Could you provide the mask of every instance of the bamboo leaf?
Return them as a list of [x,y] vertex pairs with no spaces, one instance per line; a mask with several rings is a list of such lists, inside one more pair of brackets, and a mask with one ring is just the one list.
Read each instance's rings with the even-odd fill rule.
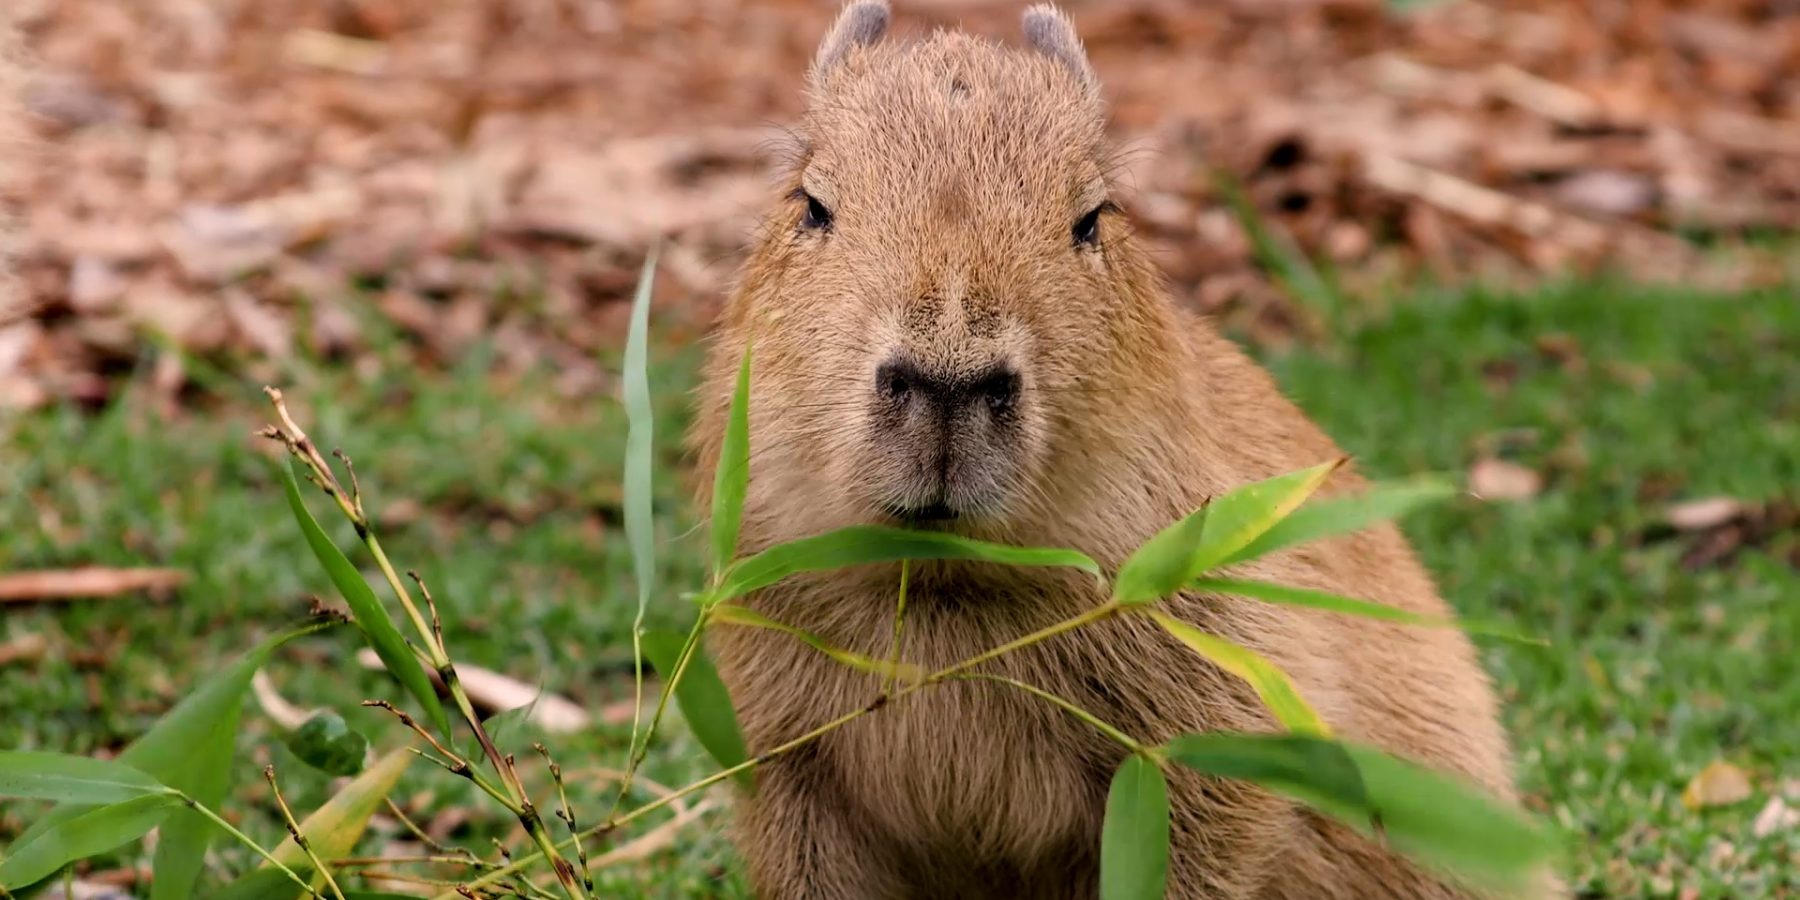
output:
[[1303,504],[1346,459],[1341,458],[1327,463],[1238,487],[1210,502],[1203,536],[1192,560],[1191,577],[1201,574],[1234,558]]
[[1169,759],[1210,775],[1247,780],[1310,805],[1415,860],[1459,880],[1501,890],[1527,890],[1557,849],[1546,831],[1527,816],[1464,781],[1366,747],[1299,735],[1249,735],[1211,733],[1180,736],[1165,748]]
[[1178,736],[1166,744],[1167,758],[1197,771],[1212,776],[1245,780],[1300,801],[1367,832],[1373,811],[1358,765],[1342,744],[1310,735],[1254,735],[1210,732]]
[[306,506],[291,467],[283,467],[287,498],[294,516],[309,546],[350,608],[355,622],[386,667],[417,700],[440,735],[452,736],[449,720],[424,669],[361,574],[323,531]]
[[1327,498],[1306,503],[1220,563],[1226,565],[1260,557],[1284,548],[1336,535],[1357,532],[1383,521],[1396,519],[1418,508],[1454,496],[1457,491],[1454,485],[1442,479],[1427,478],[1410,481],[1377,484],[1356,495]]
[[1246,647],[1212,635],[1159,611],[1152,610],[1148,613],[1158,624],[1193,650],[1225,670],[1249,683],[1277,719],[1292,732],[1317,736],[1329,736],[1329,728],[1315,710],[1303,699],[1287,674],[1269,660]]
[[[118,756],[117,762],[128,765],[183,793],[201,805],[217,808],[229,785],[243,700],[255,671],[267,663],[274,650],[288,641],[329,628],[329,623],[311,623],[271,636],[210,679],[204,681]],[[151,900],[179,900],[191,896],[204,852],[213,837],[215,826],[199,813],[180,808],[162,823],[155,853]],[[63,803],[39,818],[14,842],[19,847],[91,807]]]
[[1460,620],[1449,617],[1428,616],[1377,603],[1345,597],[1329,593],[1249,580],[1214,578],[1201,578],[1189,584],[1191,590],[1238,596],[1277,604],[1312,608],[1345,614],[1426,627],[1449,627],[1524,643],[1543,645],[1544,641],[1524,635],[1500,625],[1473,620]]
[[1209,507],[1203,507],[1160,531],[1131,554],[1122,566],[1114,580],[1113,595],[1119,603],[1129,606],[1153,603],[1178,591],[1199,572],[1194,563],[1196,551],[1202,539]]
[[632,557],[640,618],[655,588],[655,544],[653,506],[654,421],[648,374],[648,322],[657,258],[654,250],[642,269],[634,298],[623,362],[623,397],[628,423],[625,457],[624,505],[624,529]]
[[751,350],[745,347],[730,407],[722,449],[717,465],[711,513],[712,525],[712,572],[723,573],[735,558],[747,488],[749,460],[749,434],[748,413],[751,367]]
[[[729,768],[743,763],[748,757],[746,747],[727,688],[701,647],[696,646],[680,679],[675,685],[675,697],[684,717],[700,743],[722,767]],[[665,679],[673,678],[686,640],[684,636],[665,631],[649,631],[644,634],[642,643],[646,655]],[[745,771],[738,776],[739,783],[749,790],[753,783],[749,772]]]
[[81,756],[49,752],[0,750],[0,797],[43,800],[88,804],[104,804],[117,803],[147,795],[176,793],[148,775],[124,763]]
[[709,604],[732,600],[798,573],[904,560],[949,559],[984,561],[1014,566],[1069,567],[1100,576],[1100,568],[1091,558],[1072,550],[1018,547],[974,540],[940,532],[919,531],[879,526],[854,526],[778,545],[735,563],[727,571],[719,588],[704,597]]
[[0,889],[17,890],[51,876],[69,863],[104,853],[141,837],[162,822],[164,818],[184,801],[177,793],[165,792],[138,796],[116,803],[89,809],[46,828],[29,841],[18,841],[5,861],[0,863]]
[[1170,810],[1166,783],[1157,762],[1134,754],[1127,757],[1114,776],[1108,795],[1103,825],[1101,851],[1101,900],[1160,900],[1165,896],[1170,846]]
[[783,632],[811,646],[827,656],[847,666],[885,678],[891,678],[916,683],[923,680],[926,673],[917,666],[904,663],[892,665],[887,661],[874,659],[864,655],[836,647],[813,633],[772,619],[739,604],[727,603],[712,608],[713,619],[719,623],[761,628]]
[[[413,753],[404,747],[385,754],[300,823],[300,828],[320,860],[333,860],[351,855],[373,814],[393,788],[412,760]],[[231,883],[219,897],[234,900],[257,898],[288,900],[304,896],[299,887],[266,862],[262,866]],[[311,865],[305,852],[289,837],[273,850],[272,856],[298,873]],[[323,874],[310,875],[314,887],[323,884]]]

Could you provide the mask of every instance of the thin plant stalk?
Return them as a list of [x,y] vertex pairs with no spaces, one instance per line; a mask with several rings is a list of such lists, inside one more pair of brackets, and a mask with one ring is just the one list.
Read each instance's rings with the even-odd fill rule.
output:
[[345,900],[343,892],[332,875],[330,869],[316,853],[285,800],[279,788],[273,764],[264,767],[264,776],[271,789],[285,825],[295,843],[321,876],[337,900]]

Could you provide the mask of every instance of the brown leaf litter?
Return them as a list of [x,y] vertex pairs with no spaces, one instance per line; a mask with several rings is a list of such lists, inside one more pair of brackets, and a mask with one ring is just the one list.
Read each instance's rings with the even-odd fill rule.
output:
[[[20,249],[22,300],[0,308],[0,407],[105,401],[151,346],[170,346],[231,369],[303,350],[336,359],[366,354],[371,319],[394,324],[424,365],[440,364],[489,335],[502,365],[589,368],[593,349],[617,341],[637,267],[653,242],[664,246],[659,302],[674,332],[708,320],[771,185],[769,152],[800,110],[802,72],[835,4],[797,0],[722,5],[691,0],[376,0],[195,3],[17,0],[40,72],[25,94],[36,128],[36,151],[2,173],[28,229]],[[1298,319],[1290,299],[1269,281],[1219,191],[1218,172],[1239,183],[1260,215],[1338,272],[1350,292],[1420,273],[1517,281],[1572,268],[1738,285],[1784,278],[1780,252],[1735,245],[1739,236],[1800,225],[1800,19],[1785,0],[1461,0],[1404,12],[1374,0],[1184,4],[1163,0],[1069,1],[1112,102],[1123,201],[1183,302],[1276,336]],[[895,18],[900,37],[951,24],[1016,41],[1016,4],[946,1],[903,5]],[[171,397],[187,384],[179,357],[154,380]],[[586,371],[561,383],[571,393],[602,391],[605,380]],[[1728,249],[1700,251],[1676,230]]]

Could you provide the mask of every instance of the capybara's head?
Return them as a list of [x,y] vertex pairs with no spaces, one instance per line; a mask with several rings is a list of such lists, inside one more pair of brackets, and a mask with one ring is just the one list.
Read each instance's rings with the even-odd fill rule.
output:
[[[1093,454],[1093,433],[1128,427],[1113,412],[1118,390],[1167,362],[1157,346],[1167,308],[1111,197],[1114,153],[1105,139],[1099,86],[1068,18],[1050,6],[1033,7],[1023,15],[1025,47],[1015,48],[955,33],[939,33],[914,43],[886,40],[887,4],[863,1],[846,7],[818,50],[809,77],[810,107],[795,134],[783,201],[770,212],[724,326],[723,351],[754,345],[752,483],[801,501],[803,523],[786,522],[785,533],[859,522],[922,524],[990,537],[1019,536],[1012,523],[1044,516],[1055,497],[1047,480]],[[714,386],[727,385],[735,358],[725,351],[715,356]]]

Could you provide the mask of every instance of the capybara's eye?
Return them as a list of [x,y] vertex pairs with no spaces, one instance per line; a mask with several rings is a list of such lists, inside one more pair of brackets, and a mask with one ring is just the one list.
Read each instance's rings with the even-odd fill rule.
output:
[[801,189],[799,193],[806,204],[806,211],[801,223],[801,227],[808,230],[829,231],[834,220],[831,211],[815,197]]
[[1091,247],[1098,246],[1099,240],[1099,221],[1102,214],[1112,206],[1108,201],[1097,206],[1079,219],[1075,224],[1072,230],[1073,241],[1077,247]]

